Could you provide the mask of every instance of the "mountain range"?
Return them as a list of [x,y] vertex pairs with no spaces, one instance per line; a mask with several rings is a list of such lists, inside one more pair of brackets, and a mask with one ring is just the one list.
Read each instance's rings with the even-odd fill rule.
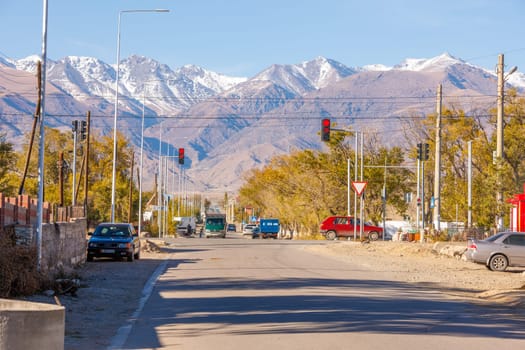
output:
[[[469,111],[484,106],[496,106],[496,74],[445,53],[429,59],[407,59],[396,66],[372,65],[352,68],[334,60],[321,57],[298,64],[274,64],[253,77],[230,77],[192,65],[173,70],[167,65],[142,56],[131,56],[119,63],[119,91],[118,128],[136,148],[140,148],[142,114],[144,110],[144,181],[151,186],[159,163],[159,156],[174,156],[176,148],[185,147],[187,160],[185,166],[190,191],[234,192],[243,182],[243,174],[251,168],[264,166],[273,156],[297,149],[319,149],[323,147],[319,134],[321,119],[327,117],[338,127],[376,131],[385,144],[405,143],[402,118],[435,112],[437,85],[443,85],[443,103]],[[68,129],[74,119],[83,119],[87,111],[91,111],[93,127],[104,133],[113,132],[116,67],[95,58],[70,56],[56,61],[47,60],[46,111],[46,124],[52,127]],[[0,58],[0,131],[17,145],[22,135],[30,129],[37,98],[35,71],[39,57],[32,56],[21,60]],[[508,77],[507,82],[520,90],[525,89],[525,75],[518,72]]]

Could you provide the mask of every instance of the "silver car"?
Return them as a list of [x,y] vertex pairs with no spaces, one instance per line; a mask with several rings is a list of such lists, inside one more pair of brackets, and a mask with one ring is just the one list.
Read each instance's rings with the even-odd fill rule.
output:
[[468,241],[468,248],[465,254],[467,260],[477,263],[485,264],[491,271],[503,271],[510,266],[525,266],[525,233],[521,232],[502,232],[483,240],[479,240],[473,239]]
[[247,235],[252,236],[254,231],[257,227],[257,225],[253,224],[246,224],[243,228],[242,233],[243,231],[243,237],[244,235],[249,236]]

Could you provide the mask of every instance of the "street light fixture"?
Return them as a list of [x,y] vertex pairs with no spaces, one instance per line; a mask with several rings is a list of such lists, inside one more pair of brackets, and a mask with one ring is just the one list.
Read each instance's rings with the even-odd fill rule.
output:
[[111,207],[111,222],[114,222],[115,218],[115,195],[116,173],[117,144],[117,128],[118,106],[118,96],[119,74],[120,52],[120,35],[121,17],[123,13],[134,13],[157,12],[169,12],[169,9],[151,9],[147,10],[123,10],[119,11],[118,19],[117,38],[117,64],[116,68],[115,91],[115,98],[113,134],[113,159],[112,163],[113,167],[112,178],[112,184]]
[[498,83],[497,106],[496,145],[496,156],[497,178],[497,191],[496,198],[497,202],[496,225],[497,231],[500,231],[503,227],[503,215],[501,212],[503,205],[503,196],[501,180],[501,162],[503,161],[504,147],[504,127],[503,123],[504,115],[504,85],[509,75],[517,71],[517,66],[512,67],[506,75],[504,75],[504,55],[500,54],[498,58],[497,73]]

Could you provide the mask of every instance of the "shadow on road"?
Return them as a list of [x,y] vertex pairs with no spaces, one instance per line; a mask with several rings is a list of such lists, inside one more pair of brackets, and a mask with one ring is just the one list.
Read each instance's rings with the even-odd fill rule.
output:
[[[140,316],[136,325],[142,330],[140,339],[132,339],[137,348],[156,348],[161,346],[157,334],[160,326],[173,330],[177,337],[193,337],[201,335],[204,329],[206,333],[243,335],[258,334],[363,332],[374,333],[452,335],[466,337],[489,337],[515,339],[525,339],[524,319],[513,315],[504,306],[484,307],[459,300],[435,298],[438,294],[431,284],[419,288],[413,284],[381,280],[332,279],[316,278],[284,278],[275,280],[244,278],[181,278],[159,281],[151,299],[163,299],[163,303],[155,303],[160,309],[150,309],[148,313]],[[185,261],[174,261],[174,266],[182,266]],[[258,295],[250,295],[249,291],[258,291]]]

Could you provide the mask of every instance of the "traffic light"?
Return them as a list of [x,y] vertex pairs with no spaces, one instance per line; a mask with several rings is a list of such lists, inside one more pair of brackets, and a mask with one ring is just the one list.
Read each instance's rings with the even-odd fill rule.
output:
[[323,120],[322,118],[321,133],[321,137],[322,141],[329,141],[330,139],[330,132],[331,124],[330,119],[326,118],[324,118]]
[[430,144],[426,143],[425,142],[424,147],[423,160],[428,160],[429,158],[429,145]]
[[417,146],[417,158],[418,160],[422,160],[422,147],[423,147],[422,143],[418,143]]
[[183,165],[184,163],[184,148],[179,148],[178,151],[178,156],[179,164]]
[[72,123],[72,131],[73,133],[77,132],[78,128],[78,122],[80,121],[76,120],[73,120]]
[[87,136],[87,122],[85,121],[81,121],[80,134],[81,132],[81,140],[85,140]]

